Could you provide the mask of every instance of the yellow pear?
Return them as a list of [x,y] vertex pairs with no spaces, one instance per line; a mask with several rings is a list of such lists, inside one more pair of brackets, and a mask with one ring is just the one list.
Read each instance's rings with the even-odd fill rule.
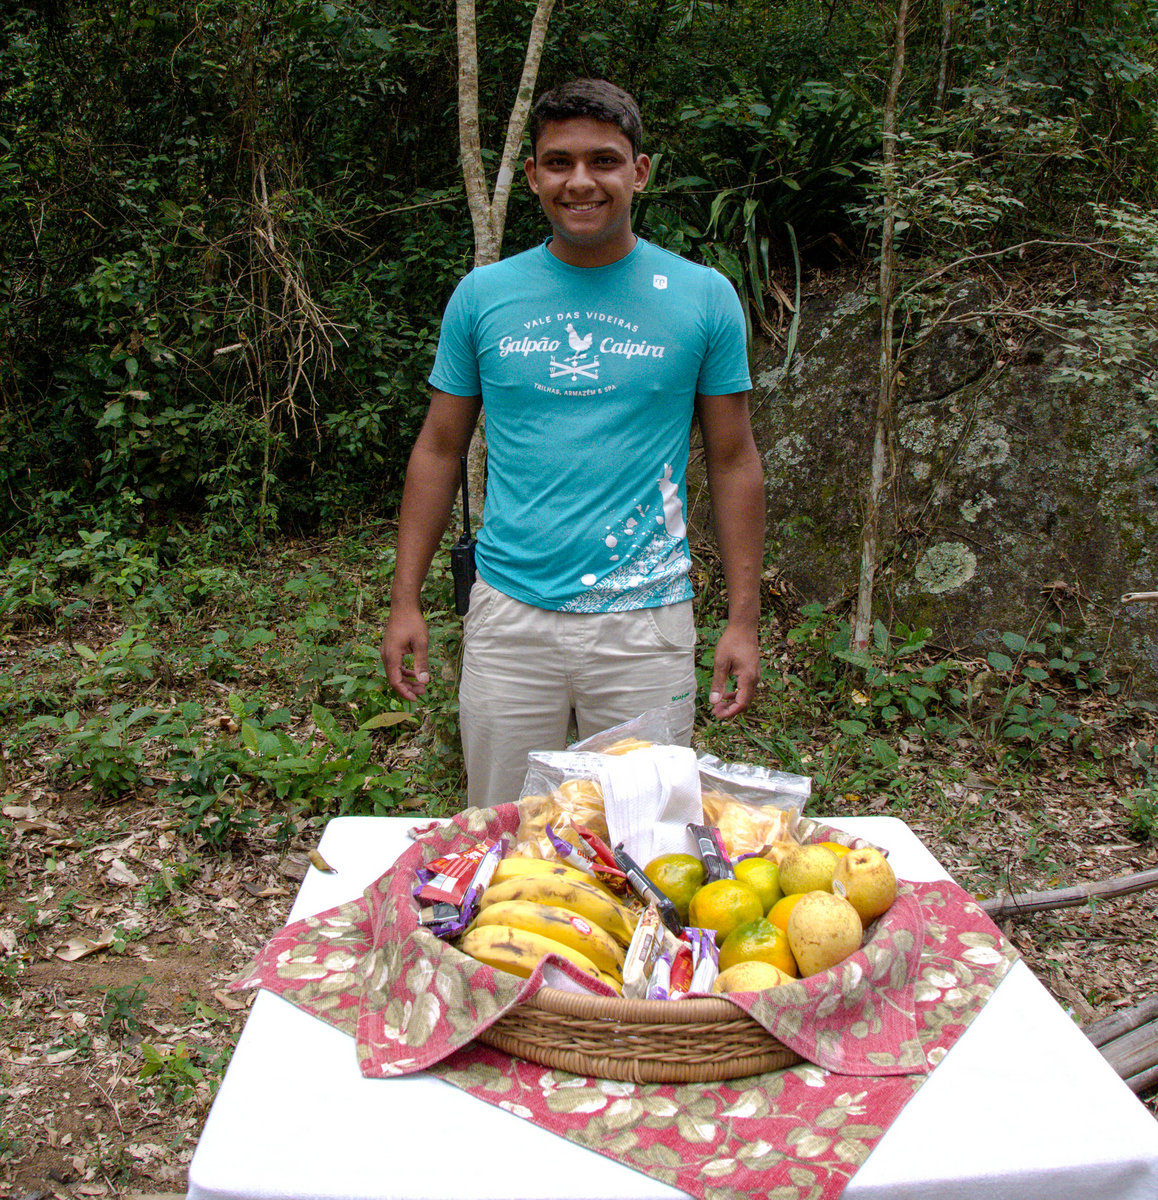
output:
[[828,848],[818,844],[797,846],[780,863],[779,884],[783,894],[802,893],[818,890],[832,892],[832,881],[838,860],[837,856]]
[[856,910],[847,900],[830,892],[812,891],[801,898],[792,909],[787,926],[788,941],[802,976],[810,976],[832,967],[859,949],[863,933],[862,923]]
[[751,991],[761,991],[786,984],[796,982],[791,976],[773,965],[760,961],[747,961],[736,964],[719,974],[713,986],[713,991],[717,993]]
[[856,910],[865,926],[887,911],[895,899],[897,887],[896,876],[885,857],[875,848],[854,849],[841,858],[834,873],[832,889],[834,893],[847,899]]

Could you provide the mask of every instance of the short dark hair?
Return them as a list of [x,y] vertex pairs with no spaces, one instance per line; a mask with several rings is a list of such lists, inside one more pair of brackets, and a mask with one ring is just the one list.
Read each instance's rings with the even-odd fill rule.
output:
[[638,157],[643,138],[642,123],[638,106],[632,95],[605,80],[577,79],[559,85],[542,94],[531,111],[529,123],[532,156],[536,155],[539,136],[545,123],[579,117],[587,117],[616,126],[631,142],[633,157]]

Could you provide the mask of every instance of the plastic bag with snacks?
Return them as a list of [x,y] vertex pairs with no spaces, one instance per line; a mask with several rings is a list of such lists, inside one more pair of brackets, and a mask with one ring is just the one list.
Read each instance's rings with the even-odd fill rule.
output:
[[745,763],[724,763],[713,755],[701,754],[698,760],[705,822],[720,831],[729,855],[734,859],[750,854],[761,854],[780,860],[796,843],[794,831],[799,813],[811,792],[811,779]]
[[605,840],[608,836],[602,793],[598,778],[598,761],[595,755],[569,752],[542,752],[529,755],[529,766],[519,803],[521,818],[513,854],[552,859],[558,857],[546,831],[548,823],[558,836],[578,847],[581,843],[574,826],[583,826]]
[[628,721],[599,732],[569,747],[568,752],[590,752],[619,755],[655,744],[664,745],[673,743],[675,725],[673,721],[682,715],[683,706],[671,704],[648,710]]
[[702,753],[697,756],[703,792],[718,792],[729,798],[757,806],[770,805],[783,809],[802,810],[811,793],[811,781],[809,777],[778,771],[746,763],[726,763],[713,755]]

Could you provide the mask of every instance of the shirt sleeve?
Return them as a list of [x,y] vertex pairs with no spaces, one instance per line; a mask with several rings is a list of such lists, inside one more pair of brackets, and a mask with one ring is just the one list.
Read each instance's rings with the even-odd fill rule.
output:
[[719,272],[710,269],[705,303],[708,332],[707,346],[697,381],[697,393],[704,395],[724,395],[749,390],[751,386],[748,364],[744,313],[739,298],[730,282]]
[[474,275],[473,270],[459,283],[446,308],[441,327],[434,365],[428,381],[433,388],[456,396],[471,397],[481,394],[476,346],[474,314]]

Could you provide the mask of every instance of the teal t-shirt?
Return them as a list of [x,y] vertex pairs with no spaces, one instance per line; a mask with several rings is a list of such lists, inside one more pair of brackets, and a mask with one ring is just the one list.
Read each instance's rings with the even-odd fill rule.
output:
[[721,395],[749,389],[743,310],[731,284],[720,274],[638,239],[628,256],[603,268],[576,268],[558,260],[545,245],[467,274],[448,303],[430,383],[437,390],[464,397],[481,395],[486,417],[488,460],[487,497],[476,557],[479,574],[489,585],[514,598],[544,609],[601,612],[660,606],[692,597],[685,519],[690,426],[696,394]]

